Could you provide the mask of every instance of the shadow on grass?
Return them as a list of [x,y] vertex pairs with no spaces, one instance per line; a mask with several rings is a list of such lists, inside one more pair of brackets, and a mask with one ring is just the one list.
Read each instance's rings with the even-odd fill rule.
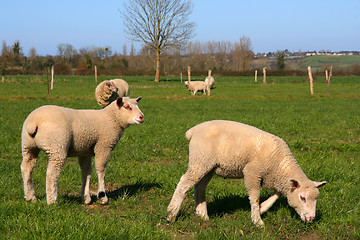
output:
[[[250,217],[251,211],[250,203],[247,196],[229,195],[225,196],[216,197],[210,202],[208,202],[208,214],[210,218],[212,217],[219,216],[221,217],[227,214],[232,214],[239,210],[248,211]],[[262,218],[266,218],[266,215],[270,213],[275,212],[283,208],[286,208],[290,210],[290,214],[291,218],[298,219],[301,221],[299,216],[295,209],[288,205],[287,198],[283,196],[274,203],[274,204],[268,211],[261,215]],[[322,215],[322,211],[316,210],[316,217],[313,223],[321,221]],[[272,195],[268,195],[260,198],[260,203],[261,203]],[[310,223],[305,223],[308,224]]]
[[154,188],[161,188],[161,184],[157,183],[153,183],[137,182],[134,184],[126,185],[116,190],[107,192],[107,194],[108,198],[116,200],[119,198],[130,197],[142,191],[148,191]]
[[[138,193],[142,191],[148,191],[154,188],[161,188],[161,184],[152,182],[153,183],[139,182],[134,183],[136,184],[125,185],[118,189],[111,191],[107,191],[106,194],[109,199],[113,199],[116,200],[119,198],[127,198],[137,194]],[[79,196],[71,195],[67,194],[62,197],[64,198],[66,202],[81,204],[83,203],[81,197]],[[91,195],[91,204],[95,203],[98,199],[96,195]]]
[[[214,200],[208,203],[208,211],[209,217],[214,216],[222,216],[226,214],[232,214],[238,210],[242,210],[251,212],[250,202],[249,201],[248,196],[230,195],[226,196],[215,197]],[[286,207],[288,206],[286,197],[281,197],[281,198],[274,203],[274,205],[266,212],[271,212],[276,211],[280,208]],[[260,198],[260,203],[266,200],[266,199],[272,195],[267,196]],[[297,214],[294,209],[291,214]],[[263,216],[267,216],[265,212]]]
[[[175,78],[171,79],[171,78],[166,79],[161,78],[160,81],[161,82],[177,82],[181,83],[181,79],[179,78]],[[191,81],[204,81],[205,77],[203,78],[197,78],[191,77]],[[185,81],[188,81],[188,77],[187,76],[183,76],[183,85]]]

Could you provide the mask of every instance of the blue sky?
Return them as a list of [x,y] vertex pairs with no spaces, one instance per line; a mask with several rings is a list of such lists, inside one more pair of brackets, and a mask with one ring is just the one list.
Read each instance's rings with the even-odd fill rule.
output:
[[[360,50],[360,0],[221,0],[193,0],[194,9],[190,19],[196,23],[195,37],[190,41],[224,41],[237,42],[244,35],[251,39],[254,52],[267,52],[287,49],[291,51],[324,50],[338,51],[343,50]],[[28,55],[30,48],[35,47],[38,55],[57,55],[57,45],[61,43],[69,43],[77,49],[84,47],[97,46],[101,47],[110,46],[114,52],[122,52],[123,43],[127,44],[129,50],[131,42],[125,36],[121,15],[119,11],[123,8],[123,0],[106,0],[100,1],[86,0],[3,0],[0,4],[0,41],[5,40],[8,46],[19,40],[24,54]],[[135,43],[136,50],[140,50],[140,43]]]

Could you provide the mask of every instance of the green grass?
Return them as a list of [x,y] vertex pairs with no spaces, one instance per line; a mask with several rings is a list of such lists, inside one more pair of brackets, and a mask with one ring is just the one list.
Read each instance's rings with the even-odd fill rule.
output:
[[326,64],[329,71],[330,65],[332,65],[338,69],[341,68],[349,68],[354,64],[360,64],[360,56],[358,55],[347,56],[347,55],[334,56],[328,55],[315,55],[317,56],[312,56],[303,58],[298,61],[299,66],[303,69],[307,69],[307,66],[311,66],[313,71],[320,71],[322,67],[326,66]]
[[[314,85],[314,96],[310,95],[309,87],[305,77],[268,77],[269,84],[253,83],[253,77],[217,77],[212,96],[191,96],[177,77],[163,78],[160,83],[152,83],[153,77],[123,77],[130,84],[132,97],[144,96],[139,105],[146,118],[145,124],[128,128],[110,157],[106,178],[106,186],[110,199],[108,205],[103,206],[97,203],[88,206],[82,204],[79,195],[81,184],[80,169],[75,158],[69,158],[60,176],[58,204],[50,206],[46,205],[45,182],[47,159],[46,154],[41,154],[33,175],[38,202],[34,204],[24,201],[20,168],[21,160],[21,133],[22,123],[30,112],[41,105],[52,104],[81,109],[100,109],[94,98],[95,83],[93,77],[57,76],[54,89],[47,95],[46,76],[6,76],[6,82],[0,84],[0,239],[192,239],[353,239],[360,238],[359,203],[360,162],[359,158],[360,144],[360,77],[333,77],[330,89],[324,80],[318,78]],[[251,223],[249,202],[242,180],[231,180],[214,177],[207,189],[208,208],[210,220],[205,222],[196,216],[192,190],[187,196],[176,222],[170,224],[165,220],[167,206],[180,178],[187,168],[188,143],[184,136],[187,129],[201,122],[215,119],[224,119],[237,121],[252,125],[281,137],[287,142],[293,154],[308,177],[317,181],[327,180],[328,184],[320,189],[321,194],[317,206],[317,220],[310,224],[303,223],[283,196],[262,218],[266,227],[260,230]],[[90,190],[97,191],[97,177],[93,171]],[[271,195],[271,191],[262,190],[261,201]],[[203,80],[205,77],[193,77],[193,80]],[[101,76],[99,81],[109,78]]]

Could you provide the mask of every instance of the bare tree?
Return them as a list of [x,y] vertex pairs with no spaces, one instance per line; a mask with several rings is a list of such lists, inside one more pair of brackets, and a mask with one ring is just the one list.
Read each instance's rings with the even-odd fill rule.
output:
[[160,55],[163,49],[170,46],[174,46],[179,47],[184,45],[188,39],[192,38],[195,25],[193,22],[189,22],[189,16],[192,11],[192,6],[191,1],[187,0],[130,0],[124,4],[124,12],[122,13],[124,18],[125,32],[131,40],[143,42],[147,45],[153,48],[156,54],[156,69],[155,82],[159,82],[160,76]]
[[5,73],[5,68],[7,67],[8,61],[8,55],[10,51],[9,47],[6,45],[6,41],[4,40],[3,39],[1,52],[0,59],[0,63],[1,75],[3,76]]
[[8,55],[10,51],[9,48],[8,46],[7,48],[6,42],[4,39],[2,43],[1,56],[2,56],[4,57]]
[[134,45],[135,44],[131,43],[130,52],[130,56],[134,56],[135,54],[135,50]]
[[36,51],[35,47],[32,47],[29,52],[30,59],[33,61],[36,57]]
[[243,36],[240,40],[239,44],[235,44],[235,49],[233,55],[233,60],[235,65],[235,69],[238,71],[243,71],[248,70],[250,69],[254,54],[253,54],[252,50],[252,46],[250,38]]
[[127,55],[127,47],[125,43],[123,45],[122,51],[122,55],[125,56]]
[[64,59],[71,61],[73,58],[77,53],[76,49],[70,44],[66,44],[62,43],[60,45],[59,43],[57,47],[58,49],[58,55]]

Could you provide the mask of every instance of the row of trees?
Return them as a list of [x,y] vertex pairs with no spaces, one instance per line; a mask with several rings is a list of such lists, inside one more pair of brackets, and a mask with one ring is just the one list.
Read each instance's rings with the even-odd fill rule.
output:
[[[35,48],[31,48],[26,57],[18,40],[9,46],[3,40],[1,49],[0,62],[0,75],[19,74],[46,74],[46,70],[55,65],[55,73],[59,75],[94,75],[94,65],[97,65],[98,73],[102,75],[153,75],[156,71],[155,53],[151,47],[145,46],[137,51],[133,45],[129,47],[123,44],[122,53],[114,52],[111,47],[87,47],[79,49],[74,48],[71,44],[59,44],[57,47],[57,54],[53,56],[37,56]],[[267,67],[268,73],[278,75],[298,74],[303,75],[305,71],[297,72],[299,68],[294,67],[286,59],[283,51],[276,52],[276,65],[270,64],[268,59],[258,59],[255,61],[250,39],[247,37],[243,37],[237,42],[233,43],[228,41],[191,42],[181,50],[174,48],[169,48],[161,53],[162,64],[160,70],[161,75],[177,75],[181,72],[185,74],[187,70],[187,66],[190,65],[193,75],[205,75],[210,68],[214,74],[231,75],[253,75],[253,69],[261,70],[263,67]],[[348,69],[335,69],[337,75],[347,74],[360,75],[360,65],[355,65]],[[324,66],[324,68],[329,68],[329,66]],[[322,70],[319,74],[324,74]]]
[[[56,74],[67,74],[80,75],[93,74],[93,67],[96,65],[100,74],[119,75],[133,75],[154,74],[156,67],[156,53],[151,46],[145,45],[137,52],[132,44],[129,49],[125,44],[121,53],[114,52],[110,46],[102,47],[87,47],[79,49],[74,48],[71,44],[59,44],[57,47],[57,55],[53,56],[37,56],[35,48],[31,48],[27,56],[24,53],[19,41],[17,41],[10,46],[3,40],[0,59],[0,68],[3,74],[43,74],[49,66],[55,65]],[[244,36],[238,42],[232,43],[228,41],[209,41],[205,43],[197,42],[191,42],[181,49],[171,47],[163,50],[161,56],[162,64],[160,68],[161,74],[177,74],[181,72],[185,72],[188,65],[192,65],[192,71],[197,72],[206,72],[210,69],[221,71],[243,71],[250,70],[254,57],[252,50],[251,40]]]

